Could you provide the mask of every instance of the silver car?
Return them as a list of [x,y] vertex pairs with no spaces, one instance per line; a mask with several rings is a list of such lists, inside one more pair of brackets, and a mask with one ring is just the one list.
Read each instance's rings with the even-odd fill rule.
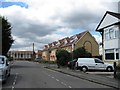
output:
[[10,77],[10,65],[8,61],[8,58],[5,56],[0,55],[0,82],[6,82],[6,81],[8,77],[9,75]]

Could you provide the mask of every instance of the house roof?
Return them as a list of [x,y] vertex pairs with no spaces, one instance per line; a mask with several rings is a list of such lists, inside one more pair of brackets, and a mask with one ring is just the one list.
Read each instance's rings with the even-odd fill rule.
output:
[[[120,13],[110,12],[111,11],[106,11],[106,12],[98,25],[96,29],[96,31],[100,31],[99,32],[103,31],[103,29],[109,27],[113,25],[117,25],[120,24],[120,20],[119,22],[120,17]],[[100,25],[101,25],[105,18],[108,14],[116,18],[117,19],[118,19],[116,22],[106,26],[99,29]],[[109,23],[109,22],[108,21],[108,23]]]
[[10,51],[7,53],[21,53],[28,54],[32,54],[34,52],[32,51]]
[[[71,37],[67,37],[59,40],[51,43],[47,45],[45,45],[45,49],[43,50],[45,51],[49,49],[49,47],[46,47],[46,46],[50,46],[51,49],[56,49],[57,48],[69,46],[75,43],[83,37],[88,31],[86,31],[72,36]],[[61,44],[56,44],[59,42]],[[52,46],[53,45],[55,46]]]

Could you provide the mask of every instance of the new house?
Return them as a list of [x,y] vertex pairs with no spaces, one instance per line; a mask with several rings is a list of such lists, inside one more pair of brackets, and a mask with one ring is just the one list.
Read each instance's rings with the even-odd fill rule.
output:
[[102,41],[103,55],[103,60],[107,62],[115,62],[119,60],[120,60],[120,13],[118,13],[107,11],[104,15],[97,27],[96,30],[97,31],[101,33],[102,37]]
[[44,46],[44,50],[42,52],[42,58],[47,59],[45,60],[56,61],[57,57],[56,59],[56,50],[60,49],[58,48],[66,50],[69,52],[71,52],[81,47],[85,47],[86,50],[91,53],[93,57],[98,56],[99,56],[99,47],[97,42],[93,36],[91,35],[89,31],[84,31],[86,32],[82,32],[78,34],[74,35],[70,37],[66,37],[60,40],[52,42],[53,43],[49,43],[49,44]]

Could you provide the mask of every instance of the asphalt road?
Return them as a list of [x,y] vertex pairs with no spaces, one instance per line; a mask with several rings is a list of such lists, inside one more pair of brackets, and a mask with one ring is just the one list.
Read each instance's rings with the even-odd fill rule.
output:
[[58,72],[44,68],[42,64],[39,64],[35,62],[23,61],[16,61],[12,66],[11,71],[11,75],[8,79],[6,83],[2,85],[4,89],[5,88],[12,88],[10,89],[14,90],[14,88],[112,88],[107,86],[106,86],[95,83],[85,80],[75,77],[68,75]]

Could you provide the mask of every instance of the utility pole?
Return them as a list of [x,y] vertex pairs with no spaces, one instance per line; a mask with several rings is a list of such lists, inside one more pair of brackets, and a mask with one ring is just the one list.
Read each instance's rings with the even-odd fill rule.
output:
[[32,58],[34,61],[35,57],[35,53],[34,46],[34,42],[33,44],[33,49],[32,53],[33,52]]
[[2,20],[0,18],[0,55],[2,55]]
[[34,42],[33,44],[33,55],[34,53]]

